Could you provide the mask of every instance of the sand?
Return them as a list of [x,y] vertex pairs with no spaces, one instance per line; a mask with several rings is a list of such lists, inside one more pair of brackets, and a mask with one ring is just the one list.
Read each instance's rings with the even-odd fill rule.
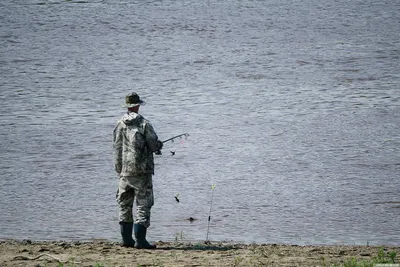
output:
[[379,249],[383,247],[386,251],[397,251],[396,262],[400,262],[400,247],[376,246],[304,246],[275,244],[255,245],[224,243],[202,243],[156,242],[157,250],[143,250],[121,247],[119,243],[102,240],[93,240],[89,242],[37,242],[29,240],[20,241],[12,240],[1,240],[0,245],[0,267],[11,266],[32,266],[36,267],[45,266],[154,266],[330,266],[334,265],[339,266],[345,261],[355,258],[361,260],[370,260],[378,255]]

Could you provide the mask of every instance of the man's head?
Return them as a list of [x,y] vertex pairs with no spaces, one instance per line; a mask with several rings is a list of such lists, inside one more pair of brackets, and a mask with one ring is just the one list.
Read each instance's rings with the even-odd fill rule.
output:
[[142,100],[140,98],[137,93],[133,92],[125,97],[125,103],[124,107],[127,107],[129,111],[138,113],[139,107],[139,106],[144,104],[146,103]]

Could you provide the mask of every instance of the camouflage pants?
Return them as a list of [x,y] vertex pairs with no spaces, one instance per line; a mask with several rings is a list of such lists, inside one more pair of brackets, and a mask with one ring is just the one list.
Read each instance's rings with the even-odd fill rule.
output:
[[[120,177],[119,182],[117,196],[116,196],[119,207],[119,222],[132,222],[136,223],[141,224],[147,228],[150,226],[150,212],[151,208],[154,204],[153,190],[152,179],[152,173],[147,175],[143,175],[131,177]],[[132,212],[133,204],[136,198],[136,221],[134,221]]]

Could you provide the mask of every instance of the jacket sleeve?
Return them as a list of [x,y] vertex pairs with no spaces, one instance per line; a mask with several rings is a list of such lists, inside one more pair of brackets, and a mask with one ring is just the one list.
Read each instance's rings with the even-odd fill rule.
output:
[[162,144],[158,139],[158,137],[154,130],[154,129],[150,123],[148,121],[145,125],[145,138],[148,146],[151,151],[154,152],[158,151],[162,146],[160,143]]
[[113,147],[114,161],[114,165],[115,171],[119,174],[121,173],[122,169],[122,158],[123,138],[123,128],[121,127],[121,123],[119,122],[116,126],[113,133]]

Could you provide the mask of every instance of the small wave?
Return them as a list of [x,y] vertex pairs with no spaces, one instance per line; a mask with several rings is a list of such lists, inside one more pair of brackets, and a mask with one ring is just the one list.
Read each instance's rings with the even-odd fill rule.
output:
[[371,202],[370,204],[378,205],[385,204],[400,204],[400,201],[378,201],[376,202]]

